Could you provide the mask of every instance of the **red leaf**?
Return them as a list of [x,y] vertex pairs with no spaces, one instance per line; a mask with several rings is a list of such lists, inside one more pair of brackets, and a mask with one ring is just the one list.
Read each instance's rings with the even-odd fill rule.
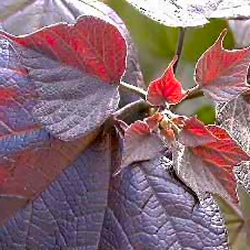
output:
[[219,103],[229,101],[248,89],[247,82],[247,73],[250,61],[250,47],[244,49],[234,50],[227,50],[222,47],[223,42],[226,35],[226,29],[220,35],[216,42],[200,57],[196,66],[196,80],[198,84],[202,89],[206,93],[215,101]]
[[238,198],[236,190],[236,180],[233,169],[237,165],[244,161],[249,161],[250,157],[230,136],[225,130],[217,126],[207,126],[206,129],[211,133],[215,140],[196,147],[188,147],[184,148],[179,145],[179,149],[174,152],[177,155],[174,157],[175,165],[182,179],[198,194],[203,194],[207,192],[217,194],[226,199],[228,199],[234,203],[238,204]]
[[216,141],[216,137],[208,130],[204,124],[195,117],[192,117],[185,121],[185,125],[179,134],[179,141],[186,146],[193,147],[199,146],[212,142]]
[[155,132],[151,132],[150,126],[146,122],[138,120],[129,126],[125,132],[123,144],[123,153],[122,158],[121,169],[135,162],[149,160],[155,157],[158,153],[164,149],[164,145],[159,136]]
[[173,67],[177,60],[177,56],[176,55],[162,76],[159,78],[150,83],[148,90],[147,100],[153,105],[159,106],[164,105],[166,101],[170,104],[174,104],[178,103],[185,97],[186,93],[183,89],[181,83],[176,79],[174,74]]
[[106,121],[118,107],[120,98],[117,83],[118,85],[125,69],[126,53],[126,44],[124,39],[116,27],[100,19],[90,16],[83,16],[73,25],[60,23],[43,29],[28,35],[17,37],[5,33],[6,36],[13,41],[13,45],[22,65],[27,69],[29,78],[34,89],[32,93],[38,97],[33,104],[32,115],[54,136],[65,141],[72,140],[85,136],[99,127]]
[[250,156],[236,143],[225,130],[219,127],[215,126],[207,126],[207,128],[217,139],[216,141],[209,143],[205,144],[205,145],[192,148],[192,150],[197,156],[202,157],[203,160],[215,166],[222,167],[228,166],[232,167],[238,165],[242,161],[246,161],[250,160]]
[[238,198],[236,190],[236,179],[233,171],[233,167],[239,164],[243,161],[249,161],[250,157],[230,136],[225,130],[219,127],[215,126],[207,126],[207,129],[217,138],[216,141],[208,143],[204,145],[196,147],[190,148],[190,150],[194,155],[202,160],[203,167],[208,168],[210,172],[228,194],[224,194],[223,191],[217,193],[227,199],[231,199],[234,203],[238,203]]
[[159,126],[159,124],[163,118],[163,115],[161,113],[157,113],[151,116],[146,118],[145,121],[148,125],[151,130],[156,130]]
[[93,16],[82,16],[74,25],[63,23],[49,26],[34,33],[18,37],[2,32],[0,32],[15,42],[30,49],[34,50],[62,63],[81,70],[93,76],[97,76],[105,82],[118,84],[124,72],[126,64],[126,42],[116,27],[111,24]]

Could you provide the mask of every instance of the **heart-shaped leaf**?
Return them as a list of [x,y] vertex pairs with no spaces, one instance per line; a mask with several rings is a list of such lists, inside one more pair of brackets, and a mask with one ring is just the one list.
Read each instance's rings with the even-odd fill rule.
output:
[[[49,25],[64,21],[68,23],[74,23],[79,15],[93,15],[109,22],[116,26],[124,37],[126,38],[128,49],[127,64],[126,71],[122,78],[122,80],[136,86],[144,87],[143,79],[138,60],[137,52],[130,35],[124,23],[116,13],[112,9],[102,2],[90,0],[55,0],[51,2],[47,0],[34,0],[30,1],[22,0],[13,0],[9,1],[4,1],[0,2],[0,17],[2,29],[7,32],[16,35],[24,35],[32,32],[36,32],[37,30]],[[120,91],[121,97],[121,101],[120,105],[122,106],[139,98],[135,95],[132,95],[122,90]]]
[[117,87],[125,69],[126,51],[126,44],[124,39],[116,27],[100,19],[90,16],[84,16],[79,19],[75,25],[59,24],[46,28],[32,34],[20,37],[16,37],[5,33],[5,36],[15,43],[15,47],[21,59],[21,62],[29,72],[29,76],[34,85],[38,96],[37,105],[33,108],[32,112],[38,121],[44,125],[49,132],[63,140],[71,140],[86,135],[98,127],[115,111],[118,106],[119,100],[119,95]]
[[250,61],[250,47],[243,49],[230,51],[223,48],[222,46],[226,33],[225,29],[220,35],[216,42],[201,56],[196,66],[195,78],[198,84],[205,93],[215,101],[219,103],[227,102],[236,97],[249,88],[247,85],[247,73]]

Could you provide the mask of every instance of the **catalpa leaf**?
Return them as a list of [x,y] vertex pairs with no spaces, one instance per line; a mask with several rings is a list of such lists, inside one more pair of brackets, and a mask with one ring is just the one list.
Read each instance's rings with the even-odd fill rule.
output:
[[[246,152],[250,153],[250,125],[249,127],[250,121],[250,93],[247,92],[237,98],[232,100],[224,105],[219,105],[217,108],[217,123],[224,128],[228,130],[233,137],[242,147]],[[250,161],[244,162],[235,169],[236,176],[241,184],[245,187],[248,192],[250,192]]]
[[184,145],[190,147],[195,147],[199,146],[216,141],[216,137],[209,131],[204,124],[195,117],[192,117],[185,121],[185,125],[181,131],[178,136],[178,140]]
[[152,105],[161,106],[159,105],[164,105],[165,103],[166,102],[170,104],[176,104],[178,103],[185,97],[186,93],[183,89],[181,83],[176,79],[174,74],[173,67],[177,60],[176,56],[169,65],[168,67],[161,77],[151,82],[148,88],[147,99]]
[[[130,35],[124,23],[118,15],[112,9],[102,2],[94,0],[57,0],[53,1],[43,0],[34,0],[30,1],[22,0],[13,0],[9,1],[2,1],[0,4],[0,17],[2,28],[7,32],[16,35],[24,35],[38,30],[46,26],[64,21],[68,23],[75,23],[76,19],[81,15],[93,15],[102,19],[115,25],[126,39],[128,50],[126,73],[123,75],[122,80],[133,85],[144,87],[143,79],[138,60],[138,55]],[[120,105],[122,106],[139,98],[134,94],[133,96],[122,90],[120,91],[121,97],[121,101]]]
[[127,0],[131,5],[137,9],[143,14],[152,19],[158,22],[167,26],[178,27],[191,27],[200,26],[208,23],[210,18],[246,18],[250,16],[250,5],[249,0],[240,0],[236,2],[232,0],[205,0],[201,1],[197,0],[191,0],[187,1],[179,0],[171,1],[173,0]]
[[227,102],[236,97],[249,88],[247,84],[247,73],[250,61],[250,47],[244,49],[234,50],[227,50],[222,47],[224,39],[226,35],[226,29],[220,35],[216,42],[200,57],[196,66],[195,73],[195,79],[202,90],[213,100],[218,103]]
[[125,168],[122,174],[115,177],[110,186],[109,207],[106,212],[100,249],[190,249],[198,249],[197,246],[201,248],[228,249],[225,234],[225,230],[216,206],[211,198],[194,206],[195,202],[193,197],[187,192],[179,182],[174,179],[169,170],[171,163],[168,159],[159,157],[152,160],[136,164],[132,167]]
[[1,55],[0,60],[0,157],[0,205],[1,209],[0,216],[0,224],[2,224],[19,209],[25,207],[29,201],[34,200],[57,176],[60,173],[72,164],[75,159],[97,135],[98,131],[93,132],[86,137],[67,143],[54,138],[35,121],[31,113],[36,101],[36,94],[33,86],[29,80],[27,72],[20,63],[18,59],[18,55],[12,45],[6,40],[0,40]]
[[[82,248],[84,247],[94,249],[98,249],[98,245],[107,203],[110,175],[110,166],[111,162],[110,153],[110,141],[107,135],[103,140],[99,140],[90,147],[72,163],[68,169],[61,173],[55,181],[33,202],[29,203],[25,209],[21,210],[12,218],[5,223],[5,226],[0,227],[0,244],[1,248],[19,249],[25,249],[29,248],[36,249],[56,249],[67,248],[72,249],[77,247]],[[53,171],[52,167],[46,171]],[[9,208],[0,206],[5,210]],[[45,154],[42,158],[46,158]]]
[[117,146],[117,140],[111,139],[109,135],[101,140],[100,138],[77,159],[65,172],[61,173],[58,177],[39,198],[20,211],[4,225],[0,229],[0,247],[10,249],[65,249],[83,248],[96,250],[117,249],[172,249],[198,248],[228,249],[226,230],[218,208],[210,197],[196,205],[194,199],[173,176],[169,170],[171,162],[166,159],[157,159],[130,167],[125,169],[122,175],[111,177],[111,166],[115,162]]
[[164,146],[163,142],[160,138],[157,133],[151,130],[149,125],[144,121],[140,121],[138,120],[130,125],[125,132],[123,142],[123,152],[121,165],[121,169],[135,162],[149,160],[153,158],[160,152],[164,150]]
[[55,136],[63,140],[71,140],[86,135],[94,130],[102,124],[116,109],[119,103],[119,99],[118,86],[125,69],[126,51],[126,44],[124,39],[116,27],[100,19],[90,16],[82,16],[74,25],[66,24],[59,24],[48,27],[29,35],[17,37],[4,33],[5,36],[15,43],[15,47],[20,57],[21,62],[29,72],[29,77],[35,86],[35,90],[38,96],[37,103],[33,108],[32,113],[39,122],[44,125],[47,130]]
[[202,196],[207,192],[211,193],[215,193],[237,204],[238,200],[236,189],[236,181],[233,170],[233,167],[241,163],[241,162],[250,160],[250,156],[234,141],[224,129],[216,126],[207,126],[207,128],[213,135],[216,139],[215,141],[207,143],[203,145],[194,147],[185,147],[178,145],[179,149],[175,152],[175,168],[177,169],[180,176],[193,190]]

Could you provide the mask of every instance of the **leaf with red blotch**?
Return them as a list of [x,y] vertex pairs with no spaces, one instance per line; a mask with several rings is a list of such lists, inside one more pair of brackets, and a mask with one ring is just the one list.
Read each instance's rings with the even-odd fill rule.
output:
[[150,127],[147,122],[138,120],[130,125],[125,132],[123,143],[123,152],[122,156],[121,169],[135,162],[149,160],[153,158],[160,152],[164,150],[164,145],[162,141],[156,132],[152,131]]
[[62,23],[47,27],[36,32],[28,35],[16,37],[6,33],[1,32],[13,42],[22,63],[28,71],[29,77],[34,85],[38,96],[36,104],[32,110],[32,113],[39,122],[53,135],[63,140],[72,140],[84,136],[98,128],[118,107],[119,101],[118,84],[125,70],[126,58],[126,42],[116,27],[107,22],[92,16],[82,16],[74,25]]
[[250,47],[244,49],[232,50],[231,51],[223,48],[223,42],[227,32],[225,29],[220,35],[216,42],[200,57],[196,66],[195,73],[195,79],[202,90],[211,98],[217,103],[221,103],[229,101],[235,98],[243,92],[250,88],[247,84],[247,74],[250,61]]
[[157,106],[164,105],[165,103],[166,102],[170,104],[176,104],[178,103],[185,97],[186,93],[183,89],[181,83],[176,79],[174,74],[173,67],[176,62],[178,57],[176,55],[164,73],[161,77],[151,82],[148,88],[147,99],[151,104]]
[[8,40],[1,40],[0,45],[1,50],[0,67],[0,159],[0,205],[1,209],[0,216],[0,224],[3,224],[3,222],[21,208],[25,207],[29,201],[33,201],[57,176],[60,173],[72,164],[85,148],[97,135],[98,130],[86,137],[67,143],[54,138],[35,121],[32,115],[32,109],[36,102],[36,93],[33,86],[28,77],[27,73],[19,61],[18,55]]
[[[122,78],[122,80],[136,86],[144,87],[144,83],[139,63],[137,51],[129,33],[124,23],[118,15],[111,8],[101,1],[83,0],[85,1],[73,0],[57,0],[53,1],[43,0],[34,0],[30,1],[24,0],[11,0],[7,1],[0,1],[0,12],[1,28],[7,32],[16,35],[23,35],[34,32],[46,26],[64,21],[68,23],[74,23],[78,16],[83,15],[93,15],[109,22],[117,27],[126,40],[128,49],[127,62],[126,71]],[[138,99],[138,95],[129,93],[121,89],[119,94],[121,95],[120,106],[122,106]]]
[[195,117],[192,117],[185,121],[185,124],[178,136],[178,139],[183,145],[191,147],[195,147],[199,146],[216,141],[216,137],[208,130],[204,124]]
[[215,193],[226,199],[228,199],[237,204],[238,200],[236,189],[236,179],[234,175],[233,168],[243,161],[249,161],[250,157],[229,135],[224,129],[216,126],[207,126],[207,130],[217,139],[213,142],[209,142],[203,145],[194,147],[183,147],[179,145],[179,149],[174,152],[176,154],[175,161],[175,165],[181,178],[197,193],[202,195],[206,192]]

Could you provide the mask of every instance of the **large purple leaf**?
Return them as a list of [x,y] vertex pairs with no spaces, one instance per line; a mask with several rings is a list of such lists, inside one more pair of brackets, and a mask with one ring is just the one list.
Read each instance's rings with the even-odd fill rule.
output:
[[183,187],[179,182],[172,177],[167,170],[168,159],[163,160],[155,159],[155,160],[135,165],[133,168],[126,168],[123,173],[122,177],[116,177],[110,185],[109,202],[109,206],[106,212],[102,234],[101,245],[101,249],[227,249],[225,228],[217,207],[210,198],[200,204],[195,205],[194,199]]
[[98,128],[117,109],[119,102],[118,84],[125,70],[126,50],[126,43],[116,27],[98,18],[91,16],[83,16],[73,25],[63,23],[48,27],[26,36],[17,37],[4,33],[13,43],[22,63],[28,71],[28,75],[34,85],[38,97],[37,102],[32,111],[35,118],[53,135],[63,140],[70,140],[84,136]]
[[28,202],[33,200],[65,169],[79,156],[82,151],[93,140],[99,131],[97,131],[87,137],[67,143],[54,138],[43,129],[35,120],[31,114],[36,101],[36,95],[32,84],[27,77],[27,71],[23,68],[18,59],[18,56],[13,46],[6,40],[2,39],[0,42],[1,53],[0,62],[0,205],[1,209],[0,216],[0,225],[16,211],[22,207],[26,206]]
[[[126,39],[128,48],[127,66],[126,71],[122,79],[124,81],[137,86],[144,86],[142,75],[139,64],[137,52],[129,33],[125,25],[118,15],[113,10],[103,3],[99,1],[87,0],[52,0],[54,1],[46,0],[11,0],[9,1],[2,1],[0,4],[0,19],[3,29],[8,32],[15,35],[21,35],[33,32],[45,26],[64,21],[68,23],[74,23],[77,17],[81,15],[93,15],[110,22],[115,25]],[[121,90],[121,106],[136,99],[136,95],[131,95],[126,92]]]
[[92,146],[81,156],[63,173],[40,195],[38,199],[19,212],[5,224],[5,226],[0,228],[0,247],[8,249],[43,249],[50,250],[63,249],[63,247],[70,247],[66,249],[76,249],[73,247],[79,247],[79,249],[97,249],[107,204],[108,191],[110,174],[110,153],[109,138],[107,137],[102,140],[97,142]]
[[168,169],[171,163],[167,158],[158,158],[154,160],[126,168],[121,175],[111,177],[112,171],[111,166],[116,164],[117,140],[106,135],[105,139],[99,140],[92,146],[48,187],[38,199],[19,212],[0,229],[0,244],[1,248],[22,249],[36,248],[49,249],[76,249],[98,249],[102,250],[153,249],[228,249],[225,228],[218,209],[210,197],[200,204],[195,204],[195,200],[171,174]]

